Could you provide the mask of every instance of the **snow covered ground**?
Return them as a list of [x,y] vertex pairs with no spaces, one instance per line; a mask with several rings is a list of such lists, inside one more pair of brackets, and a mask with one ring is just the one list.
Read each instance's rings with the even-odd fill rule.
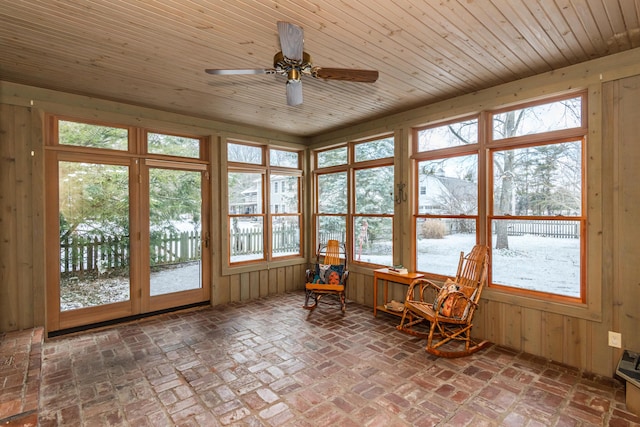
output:
[[[578,239],[565,239],[535,236],[509,236],[509,250],[492,250],[492,282],[515,287],[575,297],[579,297],[580,285],[580,247]],[[69,280],[61,285],[61,309],[67,310],[127,300],[129,296],[129,283],[127,279],[102,277],[92,281]],[[417,248],[419,261],[418,270],[453,276],[457,267],[460,251],[468,252],[475,243],[475,235],[449,235],[443,239],[419,239]],[[151,295],[157,295],[200,287],[200,263],[190,263],[157,272],[151,273]],[[389,255],[376,256],[363,254],[363,261],[389,265]]]
[[[493,249],[491,254],[492,274],[492,282],[525,289],[551,293],[573,297],[580,297],[580,245],[578,239],[569,239],[526,235],[524,236],[509,236],[509,250]],[[453,234],[441,239],[420,239],[417,243],[418,263],[417,270],[451,276],[455,275],[461,251],[468,252],[475,243],[475,234]],[[386,255],[372,255],[362,254],[362,261],[384,265],[391,265],[390,257]],[[494,241],[491,247],[495,247]]]
[[[569,239],[526,235],[524,236],[509,236],[509,249],[504,250],[492,249],[491,260],[492,282],[514,287],[575,297],[580,296],[580,243],[578,239]],[[463,235],[452,235],[439,240],[420,240],[418,251],[421,262],[417,269],[421,271],[431,271],[449,275],[455,275],[461,249],[467,253],[475,242],[475,236]],[[494,241],[491,246],[495,248]]]
[[[61,311],[63,311],[129,300],[129,279],[121,277],[101,277],[90,281],[70,280],[61,284]],[[199,288],[201,284],[200,264],[195,262],[181,265],[160,271],[151,273],[150,277],[151,283],[151,295],[153,296],[180,291]]]

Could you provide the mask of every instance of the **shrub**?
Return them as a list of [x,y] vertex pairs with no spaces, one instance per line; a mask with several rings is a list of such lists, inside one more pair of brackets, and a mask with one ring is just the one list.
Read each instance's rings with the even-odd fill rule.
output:
[[435,219],[426,219],[423,223],[421,227],[421,237],[428,239],[440,239],[444,238],[446,229],[444,224],[441,220]]

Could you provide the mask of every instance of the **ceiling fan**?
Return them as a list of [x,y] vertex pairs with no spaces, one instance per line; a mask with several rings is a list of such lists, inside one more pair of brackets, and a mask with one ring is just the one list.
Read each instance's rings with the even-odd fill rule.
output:
[[303,29],[295,24],[279,21],[277,24],[281,49],[274,57],[273,68],[261,69],[204,69],[207,73],[215,75],[270,74],[283,75],[287,77],[286,90],[287,104],[291,106],[302,104],[303,98],[301,76],[306,75],[319,79],[341,80],[346,81],[372,83],[378,79],[378,71],[374,70],[331,68],[313,66],[310,55],[303,51]]

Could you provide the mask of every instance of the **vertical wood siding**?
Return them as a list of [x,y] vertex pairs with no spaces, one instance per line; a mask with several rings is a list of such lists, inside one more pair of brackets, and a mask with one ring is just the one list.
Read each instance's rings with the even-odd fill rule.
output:
[[640,75],[613,82],[613,98],[610,104],[614,110],[612,124],[614,146],[613,169],[612,173],[614,190],[613,218],[614,222],[613,271],[613,327],[623,333],[623,344],[636,351],[640,351],[640,278],[640,205],[640,110],[638,106],[640,98]]
[[[601,129],[590,129],[590,132],[602,132],[602,145],[593,156],[601,156],[599,169],[589,169],[588,173],[597,178],[589,182],[598,188],[589,204],[595,216],[602,216],[602,231],[590,229],[589,233],[602,234],[601,243],[588,252],[586,262],[588,272],[602,282],[602,299],[593,303],[603,306],[601,319],[593,320],[484,298],[476,315],[474,334],[489,339],[493,342],[602,375],[612,375],[621,351],[607,347],[607,330],[622,332],[624,347],[640,351],[640,335],[637,331],[640,320],[640,198],[640,144],[638,138],[640,134],[640,72],[636,75],[602,84],[601,99],[595,107],[601,109]],[[38,113],[27,107],[2,104],[0,108],[0,331],[14,330],[44,324],[44,247],[43,208],[44,194],[42,122]],[[212,303],[217,304],[258,298],[303,288],[305,265],[301,264],[225,276],[214,273]],[[373,271],[351,270],[347,298],[361,304],[373,306]],[[407,287],[391,287],[390,298],[401,300]],[[398,333],[393,327],[396,320],[389,318],[390,333]]]
[[42,129],[42,120],[37,112],[29,108],[0,104],[0,331],[16,330],[44,324],[44,259],[43,244],[44,234],[43,215],[44,187]]
[[[602,93],[602,170],[588,170],[590,174],[599,173],[596,184],[602,191],[602,207],[598,208],[604,217],[602,246],[601,251],[591,251],[587,257],[587,264],[602,263],[602,300],[594,303],[602,305],[602,320],[594,321],[491,300],[484,298],[475,316],[474,335],[488,339],[492,342],[602,375],[612,376],[622,350],[607,347],[607,334],[609,330],[622,332],[624,348],[640,350],[640,336],[637,332],[640,322],[640,187],[640,142],[640,110],[637,103],[640,98],[640,75],[603,84]],[[352,273],[347,297],[372,306],[373,275],[357,274]],[[389,299],[396,299],[406,287],[396,285],[390,292]]]

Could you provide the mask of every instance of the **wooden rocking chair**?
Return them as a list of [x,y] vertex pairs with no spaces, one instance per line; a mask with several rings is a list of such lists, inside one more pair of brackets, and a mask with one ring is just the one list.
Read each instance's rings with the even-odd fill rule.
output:
[[311,310],[316,308],[320,299],[326,295],[334,295],[338,297],[342,312],[346,312],[346,297],[345,293],[348,276],[346,245],[340,243],[336,240],[329,240],[326,245],[320,244],[316,256],[316,264],[311,268],[306,270],[305,298],[304,308]]
[[[488,246],[476,245],[468,255],[460,254],[460,260],[455,278],[446,280],[442,287],[426,279],[416,279],[409,286],[405,301],[405,306],[400,324],[397,329],[415,336],[427,337],[426,351],[431,354],[449,358],[466,356],[488,346],[490,342],[486,341],[475,342],[471,337],[472,319],[483,289],[486,284],[488,271]],[[430,323],[429,332],[415,330],[414,326],[425,321]]]

